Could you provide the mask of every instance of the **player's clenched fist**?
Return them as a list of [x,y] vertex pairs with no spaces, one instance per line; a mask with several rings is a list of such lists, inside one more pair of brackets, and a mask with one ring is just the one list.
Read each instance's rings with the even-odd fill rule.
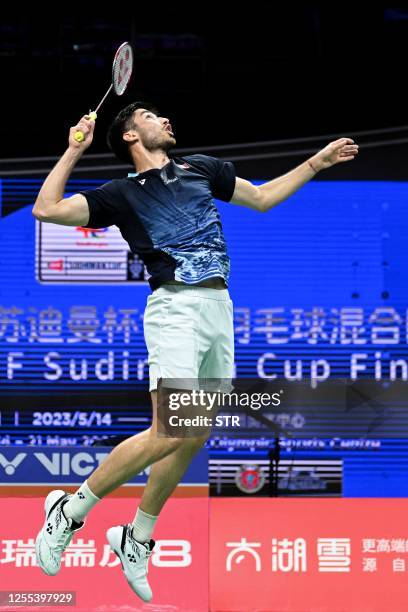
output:
[[77,125],[70,128],[69,137],[69,148],[84,150],[88,148],[92,142],[93,138],[93,134],[95,126],[95,121],[88,115],[84,115],[80,120]]

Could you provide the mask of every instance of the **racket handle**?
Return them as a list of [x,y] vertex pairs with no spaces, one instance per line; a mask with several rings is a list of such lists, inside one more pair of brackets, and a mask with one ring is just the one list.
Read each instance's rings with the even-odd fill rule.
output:
[[[78,142],[83,142],[85,139],[85,137],[82,131],[76,131],[74,135],[75,140]],[[95,121],[97,117],[97,113],[95,112],[90,112],[89,115],[91,121]]]

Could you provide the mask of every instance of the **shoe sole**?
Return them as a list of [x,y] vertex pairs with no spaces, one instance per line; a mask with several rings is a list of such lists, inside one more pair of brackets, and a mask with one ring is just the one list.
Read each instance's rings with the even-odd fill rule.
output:
[[35,543],[36,556],[38,564],[38,565],[45,574],[50,576],[54,576],[57,574],[47,571],[47,570],[45,566],[41,561],[40,548],[39,542],[40,542],[42,530],[38,533]]

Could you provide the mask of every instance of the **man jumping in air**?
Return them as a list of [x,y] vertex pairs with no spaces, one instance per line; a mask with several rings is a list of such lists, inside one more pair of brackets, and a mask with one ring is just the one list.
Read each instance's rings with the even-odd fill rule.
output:
[[[132,251],[145,261],[152,293],[148,298],[144,318],[144,331],[148,354],[152,415],[152,427],[119,443],[73,495],[57,489],[49,493],[45,501],[45,522],[36,539],[37,563],[47,575],[56,575],[60,568],[62,555],[74,533],[83,527],[87,514],[101,499],[150,465],[150,474],[133,522],[108,529],[107,537],[111,547],[120,559],[128,584],[143,601],[150,601],[152,593],[147,580],[148,561],[154,545],[152,533],[161,509],[181,479],[192,458],[205,442],[206,436],[194,438],[157,437],[157,380],[161,378],[232,378],[234,361],[233,310],[228,291],[229,261],[220,218],[214,198],[266,212],[290,196],[323,169],[355,158],[359,148],[349,137],[336,140],[288,173],[258,187],[236,176],[232,163],[204,155],[169,158],[168,153],[177,144],[169,120],[161,116],[148,104],[135,102],[123,109],[116,117],[108,133],[109,145],[118,158],[132,165],[134,170],[128,177],[111,181],[100,187],[64,198],[65,186],[76,164],[92,142],[95,124],[86,115],[70,130],[68,148],[44,182],[33,209],[34,216],[41,221],[63,225],[101,228],[116,225]],[[85,134],[85,140],[79,144],[73,137],[79,129]]]

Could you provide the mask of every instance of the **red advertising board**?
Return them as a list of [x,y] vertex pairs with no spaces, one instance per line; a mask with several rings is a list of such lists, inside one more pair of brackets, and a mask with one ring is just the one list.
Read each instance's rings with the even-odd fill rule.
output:
[[[43,519],[41,498],[5,498],[0,500],[0,590],[60,592],[76,591],[75,612],[130,610],[205,612],[344,612],[406,612],[408,605],[408,499],[303,499],[227,498],[210,500],[210,552],[208,548],[208,498],[170,499],[166,505],[156,527],[157,548],[151,560],[149,575],[154,594],[151,604],[142,604],[127,586],[118,559],[110,552],[104,533],[109,526],[131,521],[137,505],[137,499],[108,498],[94,508],[88,518],[85,528],[78,533],[65,553],[61,572],[55,577],[47,577],[35,566],[34,539]],[[210,574],[210,596],[208,592],[208,570]],[[54,606],[52,610],[68,609]]]
[[408,499],[255,499],[211,499],[210,546],[210,596],[212,612],[236,612],[240,611],[273,612],[406,612],[408,608]]
[[[156,546],[149,567],[149,577],[154,596],[151,604],[143,604],[130,589],[125,580],[118,558],[111,552],[104,533],[112,525],[132,522],[139,500],[123,498],[106,498],[92,510],[83,529],[78,532],[65,552],[60,573],[54,577],[46,576],[36,565],[34,543],[36,535],[44,520],[43,507],[43,498],[0,498],[1,527],[0,532],[0,591],[43,591],[47,592],[76,591],[76,605],[72,607],[52,607],[47,610],[69,610],[88,612],[95,610],[151,610],[208,612],[208,498],[169,499],[157,523],[155,532]],[[31,606],[29,610],[40,610]],[[26,609],[21,607],[8,609]]]

